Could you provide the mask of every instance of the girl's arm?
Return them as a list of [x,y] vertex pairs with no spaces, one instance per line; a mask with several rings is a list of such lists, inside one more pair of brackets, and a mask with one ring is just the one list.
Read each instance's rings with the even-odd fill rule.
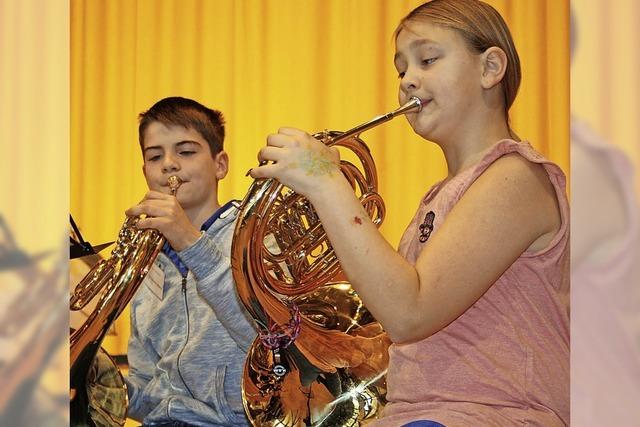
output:
[[550,242],[561,223],[554,190],[541,166],[534,165],[517,155],[508,155],[496,161],[467,191],[450,213],[438,232],[433,234],[414,267],[392,248],[368,218],[348,183],[339,172],[336,152],[298,130],[284,128],[280,134],[269,136],[269,146],[261,151],[260,158],[276,162],[253,170],[253,177],[273,177],[305,196],[313,203],[346,274],[368,308],[386,329],[391,339],[397,343],[415,341],[431,335],[450,323],[474,303],[524,251]]

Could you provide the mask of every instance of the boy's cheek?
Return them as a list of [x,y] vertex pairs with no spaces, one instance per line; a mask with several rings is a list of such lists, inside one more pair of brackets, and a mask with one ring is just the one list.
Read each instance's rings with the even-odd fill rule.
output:
[[147,185],[150,189],[154,189],[155,183],[153,178],[153,174],[150,174],[148,170],[145,168],[143,168],[143,172],[145,180],[147,184]]

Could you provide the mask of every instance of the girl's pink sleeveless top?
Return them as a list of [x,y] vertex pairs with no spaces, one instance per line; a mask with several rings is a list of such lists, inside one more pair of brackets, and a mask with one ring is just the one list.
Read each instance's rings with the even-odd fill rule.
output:
[[545,159],[527,143],[502,140],[490,149],[479,163],[463,171],[441,187],[438,183],[424,197],[415,216],[401,239],[399,252],[413,264],[427,244],[430,234],[437,233],[448,213],[474,181],[495,161],[505,154],[517,153],[529,161],[543,165],[556,192],[562,220],[560,230],[547,247],[534,253],[524,252],[478,301],[448,326],[431,336],[418,342],[390,346],[390,363],[387,377],[389,402],[376,426],[401,426],[413,420],[432,420],[448,426],[565,426],[569,423],[569,211],[565,188],[565,176],[558,166]]

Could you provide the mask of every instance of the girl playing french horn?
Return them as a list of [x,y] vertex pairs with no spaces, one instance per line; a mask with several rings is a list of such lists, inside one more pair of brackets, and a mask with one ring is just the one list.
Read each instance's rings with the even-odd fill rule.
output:
[[508,112],[516,96],[521,77],[519,59],[510,32],[498,11],[478,0],[433,0],[418,7],[402,19],[395,32],[396,52],[394,62],[400,79],[399,98],[401,105],[414,95],[422,101],[422,110],[406,114],[415,133],[441,147],[446,159],[449,174],[426,193],[396,252],[369,219],[339,168],[339,154],[300,129],[285,127],[267,138],[267,146],[261,149],[258,160],[271,162],[251,170],[253,178],[272,177],[307,197],[314,206],[347,275],[356,291],[393,340],[387,379],[389,404],[375,426],[433,425],[459,426],[464,425],[503,426],[517,425],[564,426],[569,424],[569,310],[568,208],[563,171],[517,137],[510,127]]

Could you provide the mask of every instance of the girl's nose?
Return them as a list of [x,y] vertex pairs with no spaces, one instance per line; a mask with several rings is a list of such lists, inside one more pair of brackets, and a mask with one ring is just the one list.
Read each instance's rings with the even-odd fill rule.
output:
[[420,86],[420,82],[418,76],[414,73],[409,70],[407,70],[401,80],[400,86],[402,91],[406,94],[410,95],[414,93]]

